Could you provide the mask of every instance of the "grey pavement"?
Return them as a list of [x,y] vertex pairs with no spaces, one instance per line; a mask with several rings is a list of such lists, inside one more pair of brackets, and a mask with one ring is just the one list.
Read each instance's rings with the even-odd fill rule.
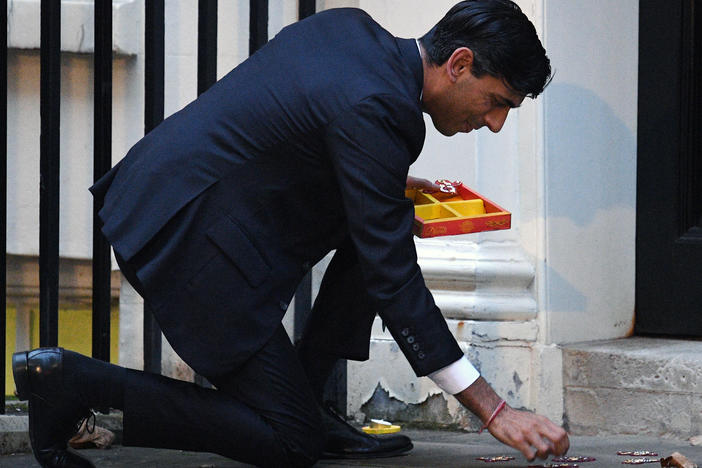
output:
[[[415,449],[405,456],[382,459],[355,461],[329,460],[319,462],[315,467],[425,467],[432,468],[455,467],[473,468],[482,467],[525,467],[547,463],[548,461],[527,462],[519,453],[502,445],[488,434],[481,434],[444,431],[406,430],[402,432],[411,437],[415,445]],[[694,462],[702,466],[702,446],[692,446],[688,441],[631,436],[608,436],[600,437],[576,436],[571,438],[571,448],[568,455],[596,457],[597,461],[577,464],[584,468],[613,467],[625,467],[621,462],[630,457],[618,456],[617,450],[647,450],[657,452],[661,458],[677,450]],[[249,466],[211,454],[155,449],[131,448],[116,446],[108,450],[86,450],[80,451],[92,460],[97,467],[155,467],[231,468]],[[28,453],[0,456],[0,467],[26,468],[39,466]],[[476,460],[478,456],[493,456],[510,455],[516,459],[508,462],[488,463]],[[637,466],[661,466],[657,463]]]

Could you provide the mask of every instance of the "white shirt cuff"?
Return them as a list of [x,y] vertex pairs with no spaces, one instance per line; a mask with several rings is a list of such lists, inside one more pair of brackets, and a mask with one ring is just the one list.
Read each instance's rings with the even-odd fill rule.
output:
[[445,392],[454,395],[464,390],[477,380],[480,376],[480,374],[464,355],[462,358],[447,366],[428,375],[431,380]]

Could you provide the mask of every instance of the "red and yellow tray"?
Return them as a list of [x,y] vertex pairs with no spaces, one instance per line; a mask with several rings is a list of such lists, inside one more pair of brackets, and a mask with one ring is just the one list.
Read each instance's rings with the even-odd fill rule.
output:
[[423,238],[471,233],[484,231],[510,229],[511,225],[511,213],[462,184],[455,185],[456,193],[446,193],[442,192],[428,193],[413,189],[406,190],[406,197],[414,201],[415,213],[413,231],[416,236]]

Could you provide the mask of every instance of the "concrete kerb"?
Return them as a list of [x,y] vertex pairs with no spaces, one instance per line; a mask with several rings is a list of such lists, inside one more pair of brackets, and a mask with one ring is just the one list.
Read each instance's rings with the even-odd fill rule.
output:
[[[7,409],[8,414],[0,415],[0,456],[18,453],[31,452],[31,447],[28,432],[29,427],[28,416],[22,409],[10,404]],[[114,444],[121,444],[122,438],[122,412],[115,411],[108,414],[98,414],[96,417],[96,425],[111,430],[115,435],[115,439]]]

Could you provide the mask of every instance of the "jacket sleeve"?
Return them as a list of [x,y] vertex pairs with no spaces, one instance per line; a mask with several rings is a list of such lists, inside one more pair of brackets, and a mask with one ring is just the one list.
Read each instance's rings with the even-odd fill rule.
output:
[[388,95],[375,95],[365,99],[337,116],[327,127],[325,139],[340,189],[351,238],[357,253],[362,275],[371,305],[380,315],[418,376],[423,376],[447,366],[463,356],[431,294],[426,287],[419,267],[412,232],[413,204],[404,194],[408,168],[421,147],[424,135],[423,123],[415,105],[403,99]]

